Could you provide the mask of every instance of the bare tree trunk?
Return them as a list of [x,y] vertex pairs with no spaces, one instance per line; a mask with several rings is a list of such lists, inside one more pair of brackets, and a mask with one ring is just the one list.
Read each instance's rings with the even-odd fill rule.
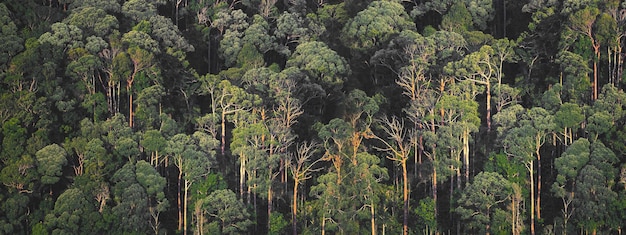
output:
[[221,155],[224,156],[225,154],[226,136],[226,129],[225,116],[225,112],[226,111],[222,110],[221,119]]
[[531,161],[529,165],[530,185],[530,202],[531,206],[530,211],[531,219],[530,224],[531,222],[531,227],[530,229],[531,235],[535,235],[535,212],[534,214],[535,207],[535,203],[534,196],[535,198],[534,172],[533,174],[534,168],[534,161]]
[[408,223],[409,197],[408,180],[407,165],[407,161],[405,158],[402,162],[403,178],[403,235],[407,235],[408,233]]
[[178,201],[178,230],[182,230],[183,224],[182,205],[181,189],[182,173],[182,164],[180,168],[179,167],[178,182],[178,187],[177,191]]
[[183,215],[184,220],[183,227],[183,234],[186,235],[187,235],[187,231],[188,211],[188,192],[190,185],[191,187],[191,183],[189,180],[185,180],[184,197],[184,209]]
[[540,142],[539,137],[537,137],[536,147],[537,163],[538,164],[537,171],[537,198],[536,209],[537,219],[541,219],[541,198],[542,174],[541,167]]
[[299,180],[294,180],[293,196],[292,203],[292,229],[293,235],[297,235],[297,198],[298,192]]
[[486,115],[487,127],[487,131],[490,132],[491,130],[491,90],[490,83],[488,80],[486,83]]

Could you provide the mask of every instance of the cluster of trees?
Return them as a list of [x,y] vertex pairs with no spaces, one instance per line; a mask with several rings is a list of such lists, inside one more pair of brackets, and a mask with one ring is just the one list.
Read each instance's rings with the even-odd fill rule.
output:
[[524,234],[621,233],[626,220],[626,104],[623,39],[626,34],[626,3],[618,0],[495,0],[173,0],[8,0],[0,3],[0,234],[97,234],[101,233],[266,234],[430,234],[437,233]]

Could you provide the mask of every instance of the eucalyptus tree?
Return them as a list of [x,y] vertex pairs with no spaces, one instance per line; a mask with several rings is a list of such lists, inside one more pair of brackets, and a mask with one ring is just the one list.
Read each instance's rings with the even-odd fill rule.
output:
[[233,84],[228,80],[220,80],[220,75],[215,75],[207,74],[207,75],[200,77],[201,84],[201,94],[209,95],[211,100],[211,113],[207,115],[215,117],[219,117],[218,121],[220,122],[221,148],[221,154],[224,155],[226,151],[226,133],[227,117],[233,116],[240,112],[243,112],[251,109],[252,107],[260,104],[261,100],[258,95],[248,93],[243,89]]
[[617,172],[613,165],[617,160],[616,155],[599,140],[591,142],[586,139],[577,139],[562,155],[554,161],[558,171],[557,179],[552,188],[553,193],[558,197],[562,198],[563,202],[563,206],[562,210],[563,216],[563,235],[573,231],[568,225],[571,220],[582,230],[593,233],[608,227],[609,215],[610,208],[608,208],[617,197],[617,193],[612,190],[610,185],[615,178]]
[[213,220],[209,225],[212,234],[240,234],[249,231],[252,224],[251,217],[247,207],[239,200],[237,198],[235,193],[228,189],[223,189],[221,190],[217,190],[210,194],[204,201],[203,208],[204,206]]
[[[519,117],[522,119],[518,123],[511,126],[506,125],[511,129],[507,130],[502,129],[505,136],[503,140],[504,150],[508,155],[513,157],[523,164],[524,164],[528,171],[530,184],[530,199],[531,233],[535,234],[535,218],[541,218],[541,184],[542,180],[541,163],[541,148],[546,141],[547,136],[554,131],[555,127],[554,118],[549,112],[542,108],[538,107],[534,107],[528,110],[517,110],[512,108],[519,106],[511,106],[512,112],[507,111],[509,117]],[[535,163],[537,163],[537,179],[535,182]],[[535,195],[535,188],[537,192]]]
[[573,143],[574,139],[574,133],[577,133],[579,129],[585,118],[582,108],[577,104],[567,102],[561,105],[558,111],[554,114],[554,118],[555,124],[564,131],[560,133],[563,135],[563,142],[565,146]]
[[506,206],[511,198],[513,192],[511,183],[498,173],[492,172],[482,172],[475,176],[474,181],[464,189],[463,193],[458,201],[459,205],[455,210],[467,224],[466,228],[470,231],[479,231],[484,234],[490,234],[494,230],[492,226],[497,221],[497,217],[505,214]]
[[224,65],[229,66],[233,65],[240,50],[243,45],[241,38],[244,36],[244,31],[250,26],[247,15],[242,10],[231,10],[233,11],[223,10],[216,13],[215,19],[212,23],[212,26],[218,30],[222,36],[219,49],[220,56],[224,61]]
[[54,204],[54,209],[47,214],[43,222],[47,229],[54,234],[64,234],[71,233],[75,234],[82,233],[97,233],[105,231],[107,229],[106,225],[103,221],[102,215],[96,210],[93,199],[87,194],[80,189],[76,188],[71,188],[64,191],[57,199]]
[[67,24],[76,26],[82,30],[85,35],[92,35],[100,37],[105,37],[115,30],[119,28],[119,23],[118,19],[114,16],[107,13],[104,9],[100,8],[92,7],[83,7],[76,9],[72,10],[70,15],[64,20]]
[[[492,79],[498,83],[497,89],[501,89],[502,80],[504,75],[504,63],[508,61],[514,61],[515,57],[513,49],[515,43],[506,39],[501,39],[496,41],[491,45],[482,46],[479,51],[474,52],[466,56],[460,61],[449,63],[445,68],[446,73],[453,75],[460,79],[469,81],[486,86],[486,114],[487,130],[491,131],[491,112],[492,108],[491,101],[491,95]],[[501,95],[499,98],[503,98]]]
[[[187,229],[188,214],[187,212],[189,207],[188,203],[189,197],[188,192],[193,183],[201,179],[209,173],[215,158],[213,150],[217,145],[216,141],[211,141],[210,137],[205,136],[203,133],[196,133],[191,136],[182,133],[174,136],[167,142],[166,152],[178,170],[178,188],[177,192],[178,202],[178,229],[186,233]],[[184,195],[180,194],[184,191]]]
[[305,73],[318,84],[320,84],[326,91],[334,91],[339,89],[343,84],[348,76],[351,72],[350,68],[346,60],[336,52],[330,48],[323,42],[312,41],[303,43],[297,46],[295,51],[287,62],[287,67],[293,67],[298,68]]
[[392,39],[393,36],[405,30],[411,30],[415,29],[415,25],[406,12],[403,5],[394,1],[373,1],[363,10],[357,13],[357,15],[346,23],[342,31],[342,42],[348,47],[359,52],[366,52],[371,50],[380,48]]
[[381,120],[381,128],[386,136],[386,138],[382,138],[377,136],[372,137],[383,143],[383,147],[378,148],[379,150],[387,152],[387,158],[400,164],[402,171],[403,187],[402,185],[403,195],[403,233],[404,235],[408,234],[409,204],[409,200],[410,194],[408,172],[407,168],[413,144],[416,140],[413,134],[405,128],[404,121],[399,119],[394,116],[390,120],[387,116]]
[[314,160],[315,155],[318,145],[310,142],[298,145],[292,157],[287,159],[286,165],[289,167],[294,183],[292,193],[293,191],[291,208],[292,218],[292,232],[294,235],[298,234],[297,229],[298,195],[299,188],[300,184],[304,184],[306,180],[311,179],[313,173],[322,169],[313,167],[323,159],[319,158]]
[[572,204],[575,194],[575,183],[581,169],[589,162],[590,148],[590,143],[585,137],[572,142],[571,144],[561,156],[555,159],[555,167],[558,172],[556,179],[552,186],[551,191],[554,195],[562,200],[561,216],[562,226],[562,234],[567,234],[567,232],[572,230],[568,225],[574,213],[575,209]]
[[[36,157],[38,165],[37,169],[41,177],[41,183],[45,185],[53,185],[59,181],[62,175],[62,169],[67,163],[67,152],[63,148],[56,144],[52,144],[45,147],[40,150],[36,152]],[[50,193],[52,193],[52,186],[50,186]]]
[[[369,209],[371,233],[375,234],[377,230],[375,219],[376,213],[375,206],[377,200],[374,195],[381,179],[387,177],[387,172],[378,165],[379,159],[365,151],[363,141],[367,138],[372,138],[370,126],[374,123],[373,117],[379,110],[379,97],[369,97],[361,90],[352,90],[344,102],[346,113],[342,118],[334,118],[327,124],[319,124],[318,135],[322,140],[325,151],[323,159],[332,163],[333,168],[318,178],[318,184],[311,189],[311,194],[316,196],[321,208],[317,208],[320,218],[322,234],[326,230],[352,233],[360,230],[355,224],[359,214],[366,218],[363,214],[365,207]],[[367,201],[354,201],[349,198],[361,198],[370,199]],[[360,191],[358,184],[366,184],[362,187],[369,189],[365,191]],[[336,203],[334,208],[328,208],[332,203]],[[326,221],[333,221],[327,228]],[[341,212],[345,210],[350,211],[348,214]]]

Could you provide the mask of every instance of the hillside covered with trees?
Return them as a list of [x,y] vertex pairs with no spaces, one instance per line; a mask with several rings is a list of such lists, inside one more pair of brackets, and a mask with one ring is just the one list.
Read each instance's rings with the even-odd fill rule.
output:
[[624,63],[626,59],[626,0],[143,0],[3,0],[0,7],[0,234],[541,234],[621,234],[626,222],[626,104]]

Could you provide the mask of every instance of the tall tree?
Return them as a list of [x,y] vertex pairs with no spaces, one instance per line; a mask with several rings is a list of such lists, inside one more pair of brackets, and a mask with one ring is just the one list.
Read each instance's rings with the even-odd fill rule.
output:
[[382,142],[384,147],[379,148],[380,150],[388,153],[387,158],[400,164],[402,170],[403,188],[402,186],[403,194],[403,233],[404,235],[408,234],[409,204],[410,191],[409,186],[408,169],[407,171],[408,161],[412,148],[415,142],[414,135],[405,129],[404,121],[400,120],[394,116],[390,119],[386,117],[381,120],[381,127],[387,138],[382,138],[374,135],[374,138]]
[[306,180],[312,178],[312,174],[313,172],[321,170],[321,168],[314,168],[315,165],[323,159],[319,158],[313,162],[313,159],[317,145],[313,143],[305,143],[298,146],[292,158],[287,158],[287,165],[291,171],[291,173],[294,183],[293,189],[292,204],[291,208],[292,212],[292,231],[294,235],[298,234],[297,231],[298,194],[300,184],[304,184]]
[[592,100],[596,100],[598,97],[598,65],[600,58],[600,50],[601,42],[597,40],[597,38],[593,30],[594,23],[596,19],[600,13],[598,9],[592,6],[590,6],[576,12],[570,15],[569,20],[569,27],[574,30],[580,33],[584,36],[590,41],[593,51],[594,57],[592,62],[593,68],[592,93]]

